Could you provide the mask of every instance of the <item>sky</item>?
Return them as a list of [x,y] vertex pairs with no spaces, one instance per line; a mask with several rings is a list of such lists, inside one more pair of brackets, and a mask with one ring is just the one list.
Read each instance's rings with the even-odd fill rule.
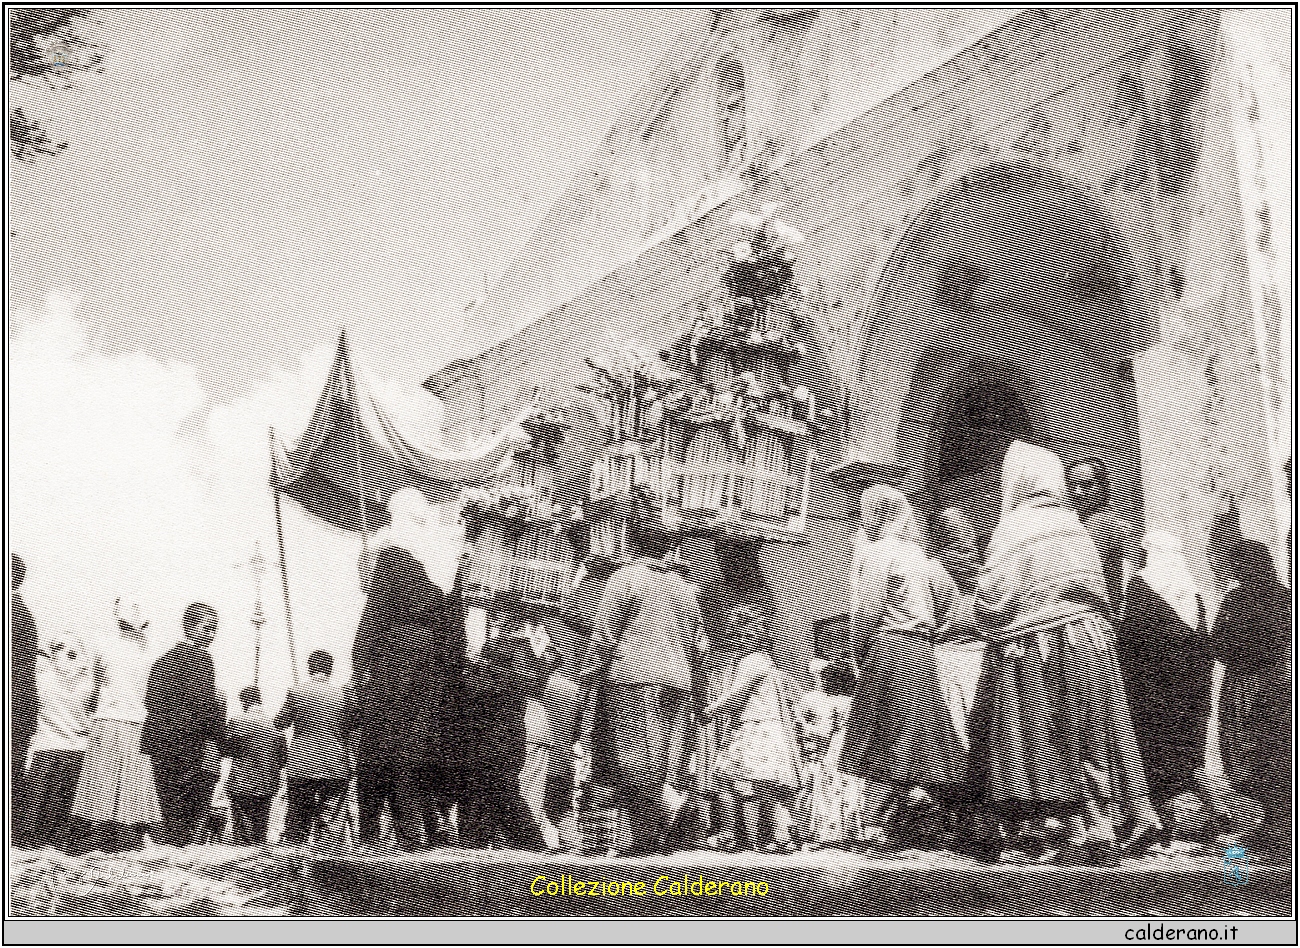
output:
[[[288,663],[266,460],[267,425],[293,436],[302,431],[327,372],[337,332],[346,325],[382,399],[412,424],[436,432],[439,406],[418,384],[439,366],[482,345],[463,307],[502,271],[679,30],[672,11],[226,11],[99,10],[94,33],[105,48],[106,70],[69,91],[10,90],[68,148],[60,157],[9,166],[10,541],[29,564],[25,593],[43,633],[72,632],[92,642],[110,628],[114,598],[138,599],[151,616],[159,649],[177,639],[184,604],[201,598],[218,607],[224,621],[214,652],[222,685],[232,695],[251,680],[253,578],[247,562],[257,542],[268,556],[263,683],[272,695],[288,684]],[[285,529],[300,663],[311,648],[330,648],[344,665],[362,600],[357,583],[358,539],[319,525],[286,500]]]

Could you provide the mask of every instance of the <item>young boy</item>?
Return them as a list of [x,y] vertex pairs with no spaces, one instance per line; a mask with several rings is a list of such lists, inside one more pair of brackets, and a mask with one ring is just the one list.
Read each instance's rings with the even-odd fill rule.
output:
[[243,711],[228,722],[225,755],[233,760],[226,788],[231,805],[234,841],[237,845],[259,846],[267,844],[267,830],[271,802],[281,783],[282,774],[287,762],[287,743],[283,733],[275,728],[263,708],[261,690],[253,685],[240,691],[239,698]]

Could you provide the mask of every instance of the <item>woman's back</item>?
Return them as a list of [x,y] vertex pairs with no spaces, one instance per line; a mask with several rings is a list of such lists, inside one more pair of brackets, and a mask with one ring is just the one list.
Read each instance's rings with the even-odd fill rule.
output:
[[1096,548],[1074,511],[1056,504],[1033,502],[1005,515],[994,534],[976,598],[975,611],[982,627],[1010,631],[1021,627],[1091,612],[1109,616],[1109,598],[1106,580]]
[[98,719],[143,723],[146,717],[144,698],[152,663],[146,642],[130,635],[120,633],[109,640],[96,658],[96,673],[100,681],[98,705],[94,716]]
[[856,596],[858,603],[855,619],[861,634],[869,634],[874,631],[931,637],[942,620],[942,603],[949,603],[955,598],[951,580],[938,563],[927,558],[919,546],[909,542],[874,543],[859,566]]

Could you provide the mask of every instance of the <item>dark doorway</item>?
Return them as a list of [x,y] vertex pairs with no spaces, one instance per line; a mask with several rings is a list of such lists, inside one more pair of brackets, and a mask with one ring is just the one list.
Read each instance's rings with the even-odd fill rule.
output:
[[1003,381],[982,380],[967,383],[958,389],[940,433],[934,467],[933,493],[936,503],[935,513],[952,506],[960,508],[971,522],[983,543],[987,543],[998,520],[1000,509],[1000,479],[1002,462],[1009,446],[1016,440],[1033,441],[1034,431],[1026,405],[1015,388]]

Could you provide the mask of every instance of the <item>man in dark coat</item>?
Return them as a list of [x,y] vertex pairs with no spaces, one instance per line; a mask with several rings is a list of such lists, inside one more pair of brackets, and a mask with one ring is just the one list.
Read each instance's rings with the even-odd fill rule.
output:
[[239,697],[243,711],[228,722],[225,755],[232,759],[227,789],[230,798],[234,840],[237,845],[265,845],[271,802],[280,785],[282,773],[287,761],[287,745],[283,733],[274,727],[263,711],[262,696],[259,687],[249,686],[241,691]]
[[11,663],[11,778],[10,782],[12,813],[26,812],[22,805],[26,763],[30,742],[37,728],[39,706],[36,682],[36,660],[38,648],[38,637],[35,622],[19,591],[25,577],[25,563],[19,555],[13,554],[11,558]]
[[207,785],[203,772],[204,744],[210,740],[219,747],[224,744],[225,710],[215,688],[215,669],[208,649],[216,635],[219,620],[215,609],[201,602],[188,606],[182,619],[186,638],[157,660],[150,671],[145,698],[147,716],[141,735],[141,752],[151,757],[167,843],[177,846],[188,846],[201,820],[206,819],[210,798],[203,793]]

